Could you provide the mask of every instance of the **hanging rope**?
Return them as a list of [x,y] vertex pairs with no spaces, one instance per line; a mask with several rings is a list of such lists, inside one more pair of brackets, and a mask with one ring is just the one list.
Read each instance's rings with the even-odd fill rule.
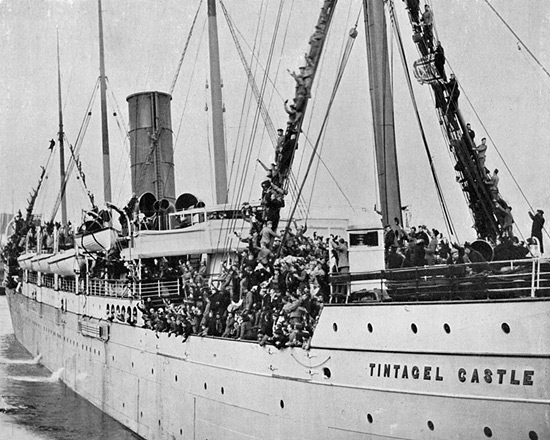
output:
[[175,74],[170,87],[169,94],[172,95],[175,88],[178,77],[189,45],[190,39],[192,35],[195,25],[203,0],[200,0],[199,4],[197,9],[190,29],[187,37],[186,42],[179,61]]
[[421,134],[422,139],[436,189],[439,203],[441,208],[445,223],[449,236],[456,236],[455,229],[443,193],[437,174],[422,122],[420,116],[411,80],[405,53],[398,22],[395,14],[393,0],[389,0],[390,16],[393,26],[394,32],[397,38],[399,51],[403,65],[411,99]]

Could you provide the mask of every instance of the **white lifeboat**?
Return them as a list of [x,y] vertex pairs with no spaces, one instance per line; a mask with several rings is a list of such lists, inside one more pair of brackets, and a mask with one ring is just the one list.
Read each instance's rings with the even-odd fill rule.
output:
[[117,231],[111,227],[107,227],[97,231],[80,233],[75,235],[76,242],[79,248],[87,252],[106,252],[113,248],[117,242],[119,236]]
[[48,263],[48,259],[54,255],[50,253],[45,253],[36,255],[30,260],[31,270],[37,272],[51,274],[52,272]]
[[74,249],[70,249],[59,253],[49,258],[48,261],[49,266],[52,273],[67,277],[73,277],[80,272],[84,267],[85,261],[83,255],[78,255]]
[[31,253],[27,253],[20,255],[17,259],[19,265],[21,269],[26,270],[31,270],[31,262],[32,258],[36,256],[36,253],[32,252]]

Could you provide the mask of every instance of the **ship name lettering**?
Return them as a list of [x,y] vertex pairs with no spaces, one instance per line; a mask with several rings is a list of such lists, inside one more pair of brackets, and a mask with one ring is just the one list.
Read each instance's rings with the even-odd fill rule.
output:
[[487,368],[483,370],[481,374],[476,367],[470,373],[464,368],[459,368],[457,373],[459,381],[463,383],[465,382],[476,383],[484,382],[488,384],[495,383],[501,384],[508,383],[512,385],[517,385],[532,386],[533,382],[534,370],[525,370],[519,372],[514,369],[510,370],[502,369],[496,369],[493,373],[493,370]]
[[431,380],[442,381],[443,377],[440,373],[440,367],[433,367],[428,365],[421,367],[415,365],[413,366],[409,366],[405,364],[391,364],[369,363],[369,373],[371,377],[382,377],[400,379],[421,379],[431,381]]

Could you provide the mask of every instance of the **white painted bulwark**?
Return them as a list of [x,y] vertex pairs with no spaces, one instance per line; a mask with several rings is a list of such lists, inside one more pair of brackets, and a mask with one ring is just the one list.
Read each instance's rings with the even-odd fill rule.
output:
[[[550,438],[550,343],[546,337],[550,322],[550,300],[542,298],[471,302],[463,301],[432,303],[374,303],[325,306],[313,338],[311,350],[276,348],[243,341],[191,336],[187,341],[155,332],[116,321],[104,321],[107,306],[136,307],[136,299],[75,295],[24,283],[21,295],[8,288],[8,298],[16,336],[33,355],[41,353],[44,364],[53,371],[64,367],[62,380],[83,397],[148,440],[201,438],[238,439],[416,439],[437,438],[454,440],[495,438],[507,440]],[[100,328],[108,329],[108,341],[99,337]],[[42,297],[41,304],[32,298]]]

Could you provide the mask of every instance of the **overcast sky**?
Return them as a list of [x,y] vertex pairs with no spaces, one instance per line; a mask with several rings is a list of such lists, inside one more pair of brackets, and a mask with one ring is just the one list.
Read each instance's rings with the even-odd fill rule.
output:
[[[59,28],[65,132],[71,144],[75,142],[98,76],[97,0],[4,0],[0,2],[1,59],[0,86],[3,93],[0,103],[0,213],[26,208],[26,200],[49,156],[49,139],[56,138],[58,129],[57,96],[56,33]],[[513,207],[517,224],[529,235],[528,202],[550,213],[549,170],[550,80],[483,0],[436,0],[431,3],[435,16],[436,30],[462,88],[460,108],[477,133],[476,140],[489,136],[487,166],[501,169],[501,193]],[[103,0],[113,192],[113,201],[123,206],[131,194],[128,147],[125,135],[127,124],[127,95],[148,90],[169,91],[199,0]],[[304,199],[317,211],[336,212],[353,217],[371,211],[377,199],[373,159],[371,120],[365,59],[364,27],[361,16],[355,45],[332,111],[320,154],[338,186],[322,164],[318,169],[313,192],[308,185]],[[205,109],[207,101],[206,7],[204,3],[173,95],[172,123],[175,134],[176,193],[192,192],[209,204],[212,199],[209,131],[212,125]],[[419,132],[404,79],[401,62],[392,37],[396,126],[403,204],[411,207],[413,224],[425,224],[443,230],[443,222]],[[286,70],[300,67],[322,0],[286,0],[269,73],[277,89],[268,83],[265,97],[275,126],[284,126],[283,100],[292,97],[294,85]],[[246,77],[220,7],[218,7],[229,174],[236,174],[239,153],[248,147],[255,108],[246,92]],[[413,84],[437,170],[461,240],[473,239],[472,221],[441,134],[428,87]],[[314,143],[335,79],[337,59],[360,10],[360,0],[340,0],[323,63],[317,79],[303,132]],[[550,2],[528,2],[493,0],[492,4],[545,67],[550,68]],[[248,60],[259,23],[256,45],[261,63],[265,66],[280,2],[253,0],[225,0]],[[81,152],[81,163],[91,190],[100,204],[103,200],[99,112],[97,99]],[[264,174],[253,163],[257,157],[267,162],[272,150],[261,121],[254,142],[244,198],[261,196],[258,183]],[[54,156],[36,210],[49,216],[58,191],[58,156]],[[76,220],[87,205],[80,181],[73,176],[69,193],[69,216]],[[395,0],[410,66],[417,56],[401,0]],[[311,150],[302,139],[294,168],[300,181]],[[254,66],[258,85],[262,82],[262,71]]]

